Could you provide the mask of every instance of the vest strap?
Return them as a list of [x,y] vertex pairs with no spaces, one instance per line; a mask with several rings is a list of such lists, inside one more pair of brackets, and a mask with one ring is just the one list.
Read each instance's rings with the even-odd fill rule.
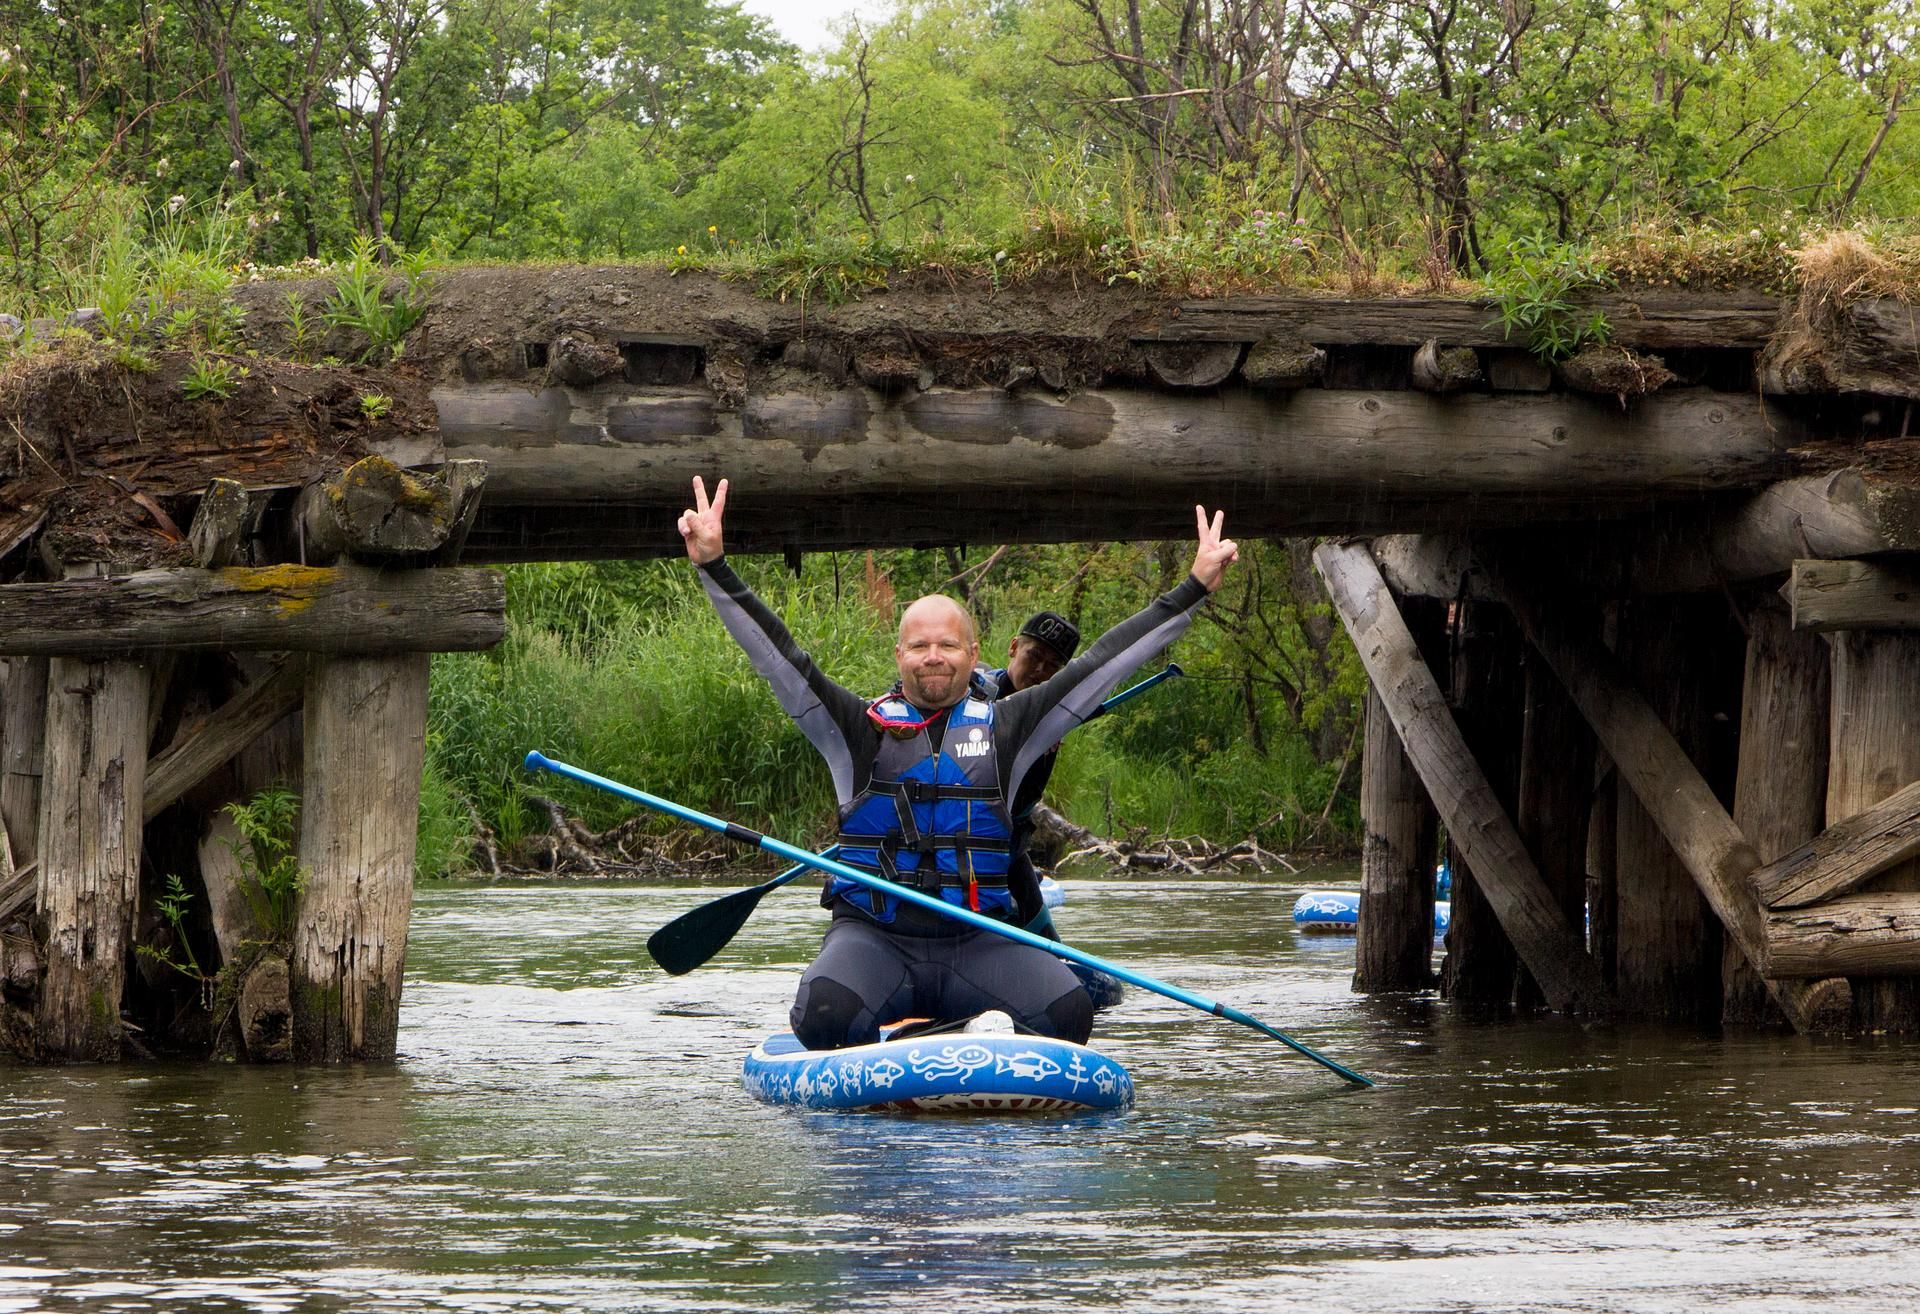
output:
[[872,794],[892,796],[912,804],[933,804],[945,800],[959,800],[992,802],[1001,799],[1000,790],[994,787],[942,783],[913,779],[870,782],[868,789]]

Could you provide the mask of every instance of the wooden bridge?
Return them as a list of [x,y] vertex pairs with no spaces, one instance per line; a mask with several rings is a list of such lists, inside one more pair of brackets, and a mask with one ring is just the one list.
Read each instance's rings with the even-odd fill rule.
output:
[[[410,895],[428,652],[486,647],[504,634],[502,588],[485,562],[677,554],[673,525],[693,473],[733,477],[729,541],[740,552],[1184,536],[1195,501],[1226,508],[1236,535],[1337,535],[1315,557],[1372,678],[1363,787],[1367,842],[1357,988],[1422,990],[1430,983],[1431,852],[1443,821],[1458,872],[1444,988],[1455,999],[1618,1016],[1841,1029],[1920,1030],[1920,443],[1909,438],[1920,360],[1911,307],[1882,302],[1800,309],[1749,296],[1608,300],[1614,343],[1551,369],[1503,340],[1488,309],[1462,301],[1189,300],[1043,283],[987,295],[919,285],[838,309],[784,305],[655,270],[457,272],[446,278],[401,370],[261,368],[226,408],[93,388],[82,412],[22,404],[19,454],[0,496],[0,698],[0,1030],[14,1051],[44,1058],[114,1058],[130,1044],[124,1012],[171,1029],[170,1044],[331,1061],[392,1056]],[[221,962],[247,962],[229,1035],[191,1036],[167,1005],[178,989],[132,962],[131,945],[162,863],[208,897]],[[221,808],[288,777],[304,798],[298,854],[309,873],[288,944],[261,955]],[[267,355],[286,350],[279,289],[248,304],[248,330]]]

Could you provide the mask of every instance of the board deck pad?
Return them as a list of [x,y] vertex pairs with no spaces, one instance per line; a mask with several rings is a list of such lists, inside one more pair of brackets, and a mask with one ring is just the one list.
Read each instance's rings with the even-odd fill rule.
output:
[[835,1050],[806,1050],[790,1032],[773,1035],[747,1056],[741,1077],[746,1090],[761,1102],[823,1110],[885,1110],[951,1113],[1034,1113],[1114,1110],[1130,1106],[1135,1090],[1125,1066],[1094,1049],[1060,1040],[1002,1030],[954,1030]]

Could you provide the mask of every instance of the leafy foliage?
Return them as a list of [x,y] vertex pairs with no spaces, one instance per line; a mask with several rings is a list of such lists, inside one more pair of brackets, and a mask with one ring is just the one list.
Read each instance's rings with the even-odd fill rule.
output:
[[298,860],[297,845],[300,801],[296,793],[283,788],[268,788],[244,803],[232,803],[225,808],[241,837],[229,845],[239,868],[239,884],[256,924],[271,943],[291,941],[296,900],[305,883],[305,873]]
[[1510,245],[1507,262],[1485,281],[1488,293],[1506,338],[1519,338],[1540,359],[1549,363],[1564,360],[1586,345],[1605,345],[1611,329],[1601,312],[1584,310],[1571,298],[1579,291],[1613,286],[1612,275],[1584,253],[1565,246],[1534,240],[1518,240]]

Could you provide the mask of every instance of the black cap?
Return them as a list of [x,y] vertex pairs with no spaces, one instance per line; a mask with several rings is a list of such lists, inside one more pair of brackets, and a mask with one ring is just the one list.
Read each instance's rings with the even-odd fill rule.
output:
[[1064,660],[1072,659],[1080,640],[1078,628],[1064,617],[1053,611],[1042,611],[1029,618],[1018,634],[1032,638],[1046,645]]

